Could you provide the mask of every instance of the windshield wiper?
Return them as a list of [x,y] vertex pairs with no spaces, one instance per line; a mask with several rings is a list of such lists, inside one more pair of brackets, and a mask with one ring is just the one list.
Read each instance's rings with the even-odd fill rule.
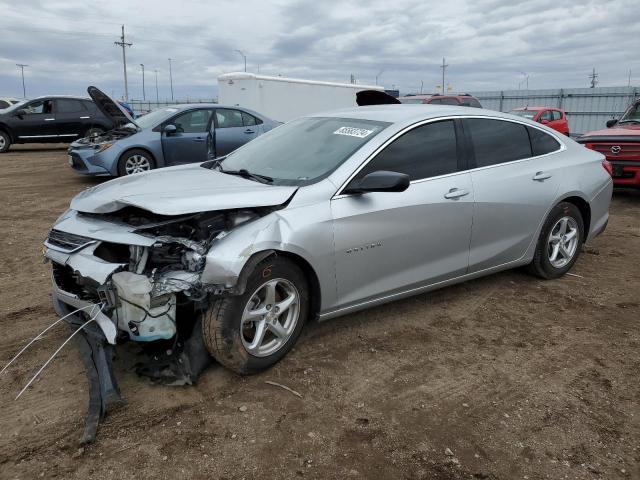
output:
[[268,176],[249,172],[249,171],[245,169],[233,170],[224,170],[218,162],[217,166],[219,171],[226,174],[235,175],[240,176],[244,178],[251,179],[260,183],[269,184],[273,182],[273,178]]

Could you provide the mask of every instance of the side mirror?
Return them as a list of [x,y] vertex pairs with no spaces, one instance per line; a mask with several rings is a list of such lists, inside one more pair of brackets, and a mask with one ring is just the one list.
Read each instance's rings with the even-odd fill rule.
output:
[[343,193],[352,194],[361,194],[371,192],[400,192],[404,191],[409,187],[410,179],[408,175],[396,172],[386,171],[375,171],[358,180],[354,180],[349,183]]
[[174,134],[177,132],[177,128],[176,126],[172,124],[169,124],[165,126],[163,130],[165,134],[169,136]]
[[14,116],[22,117],[23,116],[27,115],[27,113],[25,109],[18,109],[18,110],[14,112]]
[[611,119],[606,122],[606,127],[609,128],[613,127],[614,126],[618,123],[618,120],[616,119]]

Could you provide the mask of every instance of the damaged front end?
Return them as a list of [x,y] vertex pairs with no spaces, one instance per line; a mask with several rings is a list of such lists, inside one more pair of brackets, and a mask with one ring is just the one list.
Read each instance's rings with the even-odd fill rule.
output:
[[44,255],[52,263],[53,304],[57,313],[67,318],[77,336],[90,385],[90,403],[83,443],[94,441],[98,424],[111,402],[121,398],[112,367],[115,345],[127,341],[138,342],[149,359],[138,367],[139,373],[170,384],[192,384],[211,360],[202,340],[201,317],[211,300],[230,291],[227,286],[203,283],[202,274],[205,269],[209,250],[232,230],[243,224],[268,214],[279,207],[265,207],[234,209],[181,215],[161,215],[136,207],[128,206],[109,213],[86,213],[70,210],[58,220],[45,242]]

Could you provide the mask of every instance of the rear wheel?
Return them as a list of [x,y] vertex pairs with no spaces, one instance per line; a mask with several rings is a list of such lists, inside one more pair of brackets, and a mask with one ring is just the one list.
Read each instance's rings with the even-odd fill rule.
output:
[[9,150],[11,144],[11,140],[9,136],[6,132],[0,130],[0,153],[3,153]]
[[584,225],[581,213],[575,205],[567,202],[560,202],[550,213],[542,228],[537,244],[533,260],[528,267],[530,272],[542,278],[549,279],[557,278],[563,275],[571,269],[579,256],[580,250],[584,236]]
[[126,152],[120,158],[118,165],[118,172],[119,176],[124,176],[143,172],[151,170],[155,168],[155,162],[152,156],[146,151],[139,149],[134,149]]
[[250,275],[243,295],[222,298],[217,300],[205,314],[203,320],[203,334],[205,345],[212,356],[221,364],[240,374],[256,373],[270,367],[286,355],[297,341],[308,315],[309,304],[308,297],[308,283],[301,269],[293,262],[285,258],[271,257],[258,264]]

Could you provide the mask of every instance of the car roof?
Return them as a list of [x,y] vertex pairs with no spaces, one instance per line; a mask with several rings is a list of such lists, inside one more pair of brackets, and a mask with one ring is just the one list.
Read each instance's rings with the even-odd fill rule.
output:
[[520,107],[512,109],[516,111],[524,111],[528,110],[532,111],[547,110],[552,110],[563,111],[562,109],[555,107],[534,106],[528,106],[524,107]]
[[45,96],[40,96],[29,99],[30,100],[34,100],[55,99],[68,99],[85,100],[92,101],[89,97],[85,97],[69,95],[43,95]]
[[396,104],[394,105],[381,105],[358,107],[354,107],[326,112],[321,112],[310,116],[313,117],[326,117],[347,118],[398,123],[450,116],[487,116],[512,120],[516,119],[521,120],[516,116],[490,110],[460,106],[446,105],[418,104]]

